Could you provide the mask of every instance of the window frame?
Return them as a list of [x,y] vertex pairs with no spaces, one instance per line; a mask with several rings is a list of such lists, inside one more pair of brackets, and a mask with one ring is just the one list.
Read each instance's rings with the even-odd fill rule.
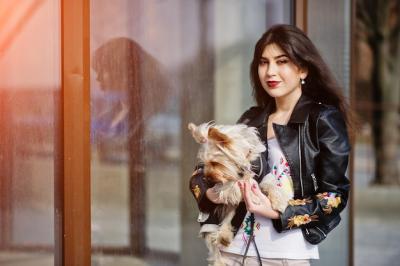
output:
[[55,192],[55,265],[91,265],[91,209],[90,186],[90,0],[61,0],[61,93],[60,118],[59,127],[56,131],[59,140],[56,161]]

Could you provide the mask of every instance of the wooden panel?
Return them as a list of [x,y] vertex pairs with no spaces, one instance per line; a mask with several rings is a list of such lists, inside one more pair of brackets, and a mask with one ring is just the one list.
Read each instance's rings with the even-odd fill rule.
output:
[[10,102],[8,93],[4,90],[0,90],[0,164],[0,249],[7,249],[11,240],[11,229],[12,223],[11,210],[11,185],[13,161],[12,150],[13,143],[12,132],[12,128],[10,127],[9,116],[10,107],[8,102]]
[[306,34],[307,32],[307,0],[296,0],[294,1],[295,17],[295,24],[298,28],[302,29]]
[[61,21],[62,75],[62,115],[63,119],[62,126],[63,138],[61,142],[63,158],[61,187],[63,196],[61,200],[62,205],[62,265],[86,266],[90,264],[91,233],[90,220],[90,137],[90,111],[89,74],[90,68],[89,51],[89,25],[89,0],[63,0],[61,7]]

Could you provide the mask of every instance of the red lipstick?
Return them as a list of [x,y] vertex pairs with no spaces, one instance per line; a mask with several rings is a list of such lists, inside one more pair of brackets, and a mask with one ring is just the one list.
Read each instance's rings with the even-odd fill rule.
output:
[[267,83],[268,87],[273,88],[277,87],[279,85],[280,81],[267,81]]

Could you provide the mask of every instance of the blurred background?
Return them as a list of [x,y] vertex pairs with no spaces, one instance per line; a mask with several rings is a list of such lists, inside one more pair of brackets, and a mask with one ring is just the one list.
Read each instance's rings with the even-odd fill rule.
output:
[[[90,49],[79,56],[90,60],[90,97],[85,100],[90,109],[90,121],[86,121],[89,135],[90,167],[90,216],[91,232],[81,232],[91,236],[91,265],[206,265],[207,251],[202,239],[198,238],[197,208],[188,187],[188,181],[196,161],[197,146],[186,129],[188,122],[198,123],[214,120],[218,123],[234,123],[245,110],[253,105],[249,75],[249,66],[256,41],[267,28],[278,23],[294,24],[305,30],[335,74],[359,120],[360,126],[355,132],[351,162],[348,173],[353,185],[351,201],[338,228],[320,246],[320,261],[313,261],[311,265],[396,265],[400,257],[400,193],[400,111],[400,3],[396,0],[303,0],[145,0],[73,0],[89,6],[90,36],[86,36]],[[57,258],[60,247],[56,237],[60,229],[57,199],[63,196],[59,186],[62,137],[60,133],[64,120],[61,66],[64,54],[61,45],[63,30],[61,18],[65,12],[61,0],[34,0],[14,1],[0,0],[0,265],[14,266],[59,265]],[[75,131],[73,126],[65,130]]]

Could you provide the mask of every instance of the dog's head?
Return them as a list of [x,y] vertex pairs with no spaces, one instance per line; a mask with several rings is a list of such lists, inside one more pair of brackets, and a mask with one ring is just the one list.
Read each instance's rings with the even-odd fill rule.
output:
[[238,180],[243,168],[249,169],[251,162],[258,158],[263,151],[265,151],[265,147],[259,138],[256,128],[250,127],[243,124],[231,125],[216,125],[212,123],[205,123],[197,126],[190,122],[188,127],[196,141],[202,145],[198,154],[199,159],[204,163],[205,176],[214,182],[220,182],[224,183],[231,180]]

